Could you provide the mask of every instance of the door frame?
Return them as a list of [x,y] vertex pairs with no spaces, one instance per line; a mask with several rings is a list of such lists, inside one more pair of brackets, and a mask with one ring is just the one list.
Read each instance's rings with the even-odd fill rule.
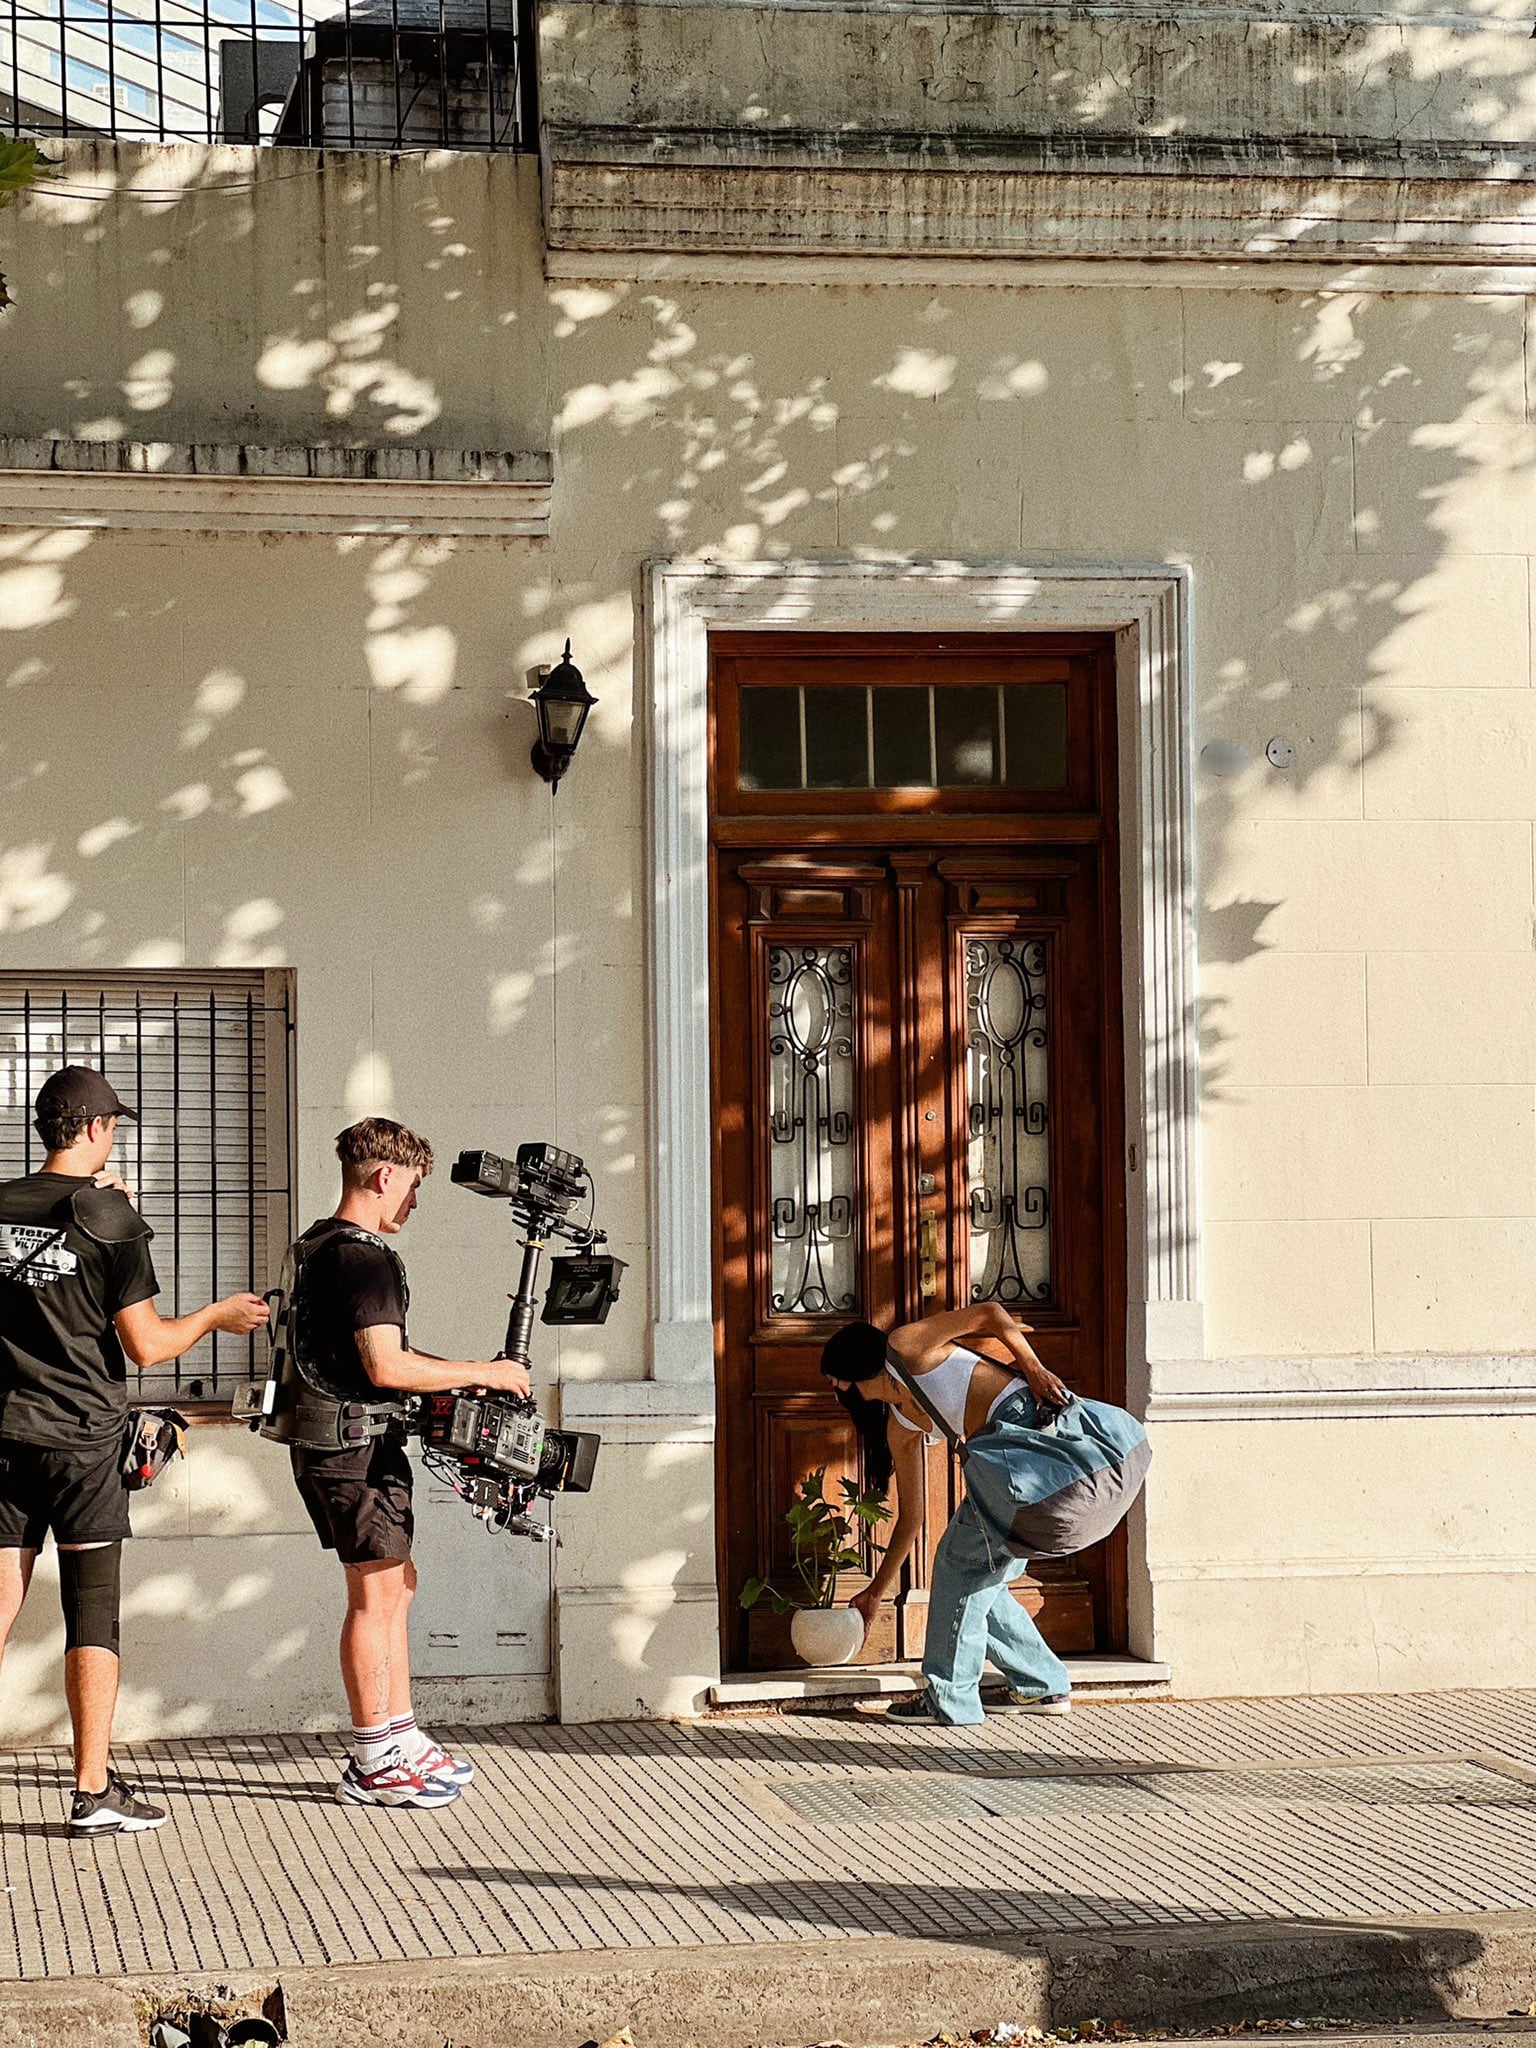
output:
[[[1195,1004],[1195,911],[1189,567],[1182,565],[879,563],[822,560],[738,564],[654,562],[644,574],[642,640],[647,778],[651,1312],[650,1376],[696,1414],[712,1410],[716,1364],[711,1112],[708,667],[710,631],[878,632],[1107,631],[1115,634],[1119,730],[1122,957],[1126,1072],[1127,1340],[1128,1405],[1144,1413],[1151,1361],[1203,1357],[1198,1032]],[[1156,1654],[1141,1515],[1130,1535],[1130,1638],[1135,1655]],[[699,1532],[699,1579],[714,1558],[714,1530]]]

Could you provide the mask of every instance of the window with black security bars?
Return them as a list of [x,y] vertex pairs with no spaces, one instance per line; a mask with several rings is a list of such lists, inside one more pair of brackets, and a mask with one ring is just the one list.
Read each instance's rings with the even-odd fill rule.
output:
[[[121,1121],[113,1161],[154,1232],[151,1249],[161,1290],[155,1306],[168,1318],[247,1287],[261,1293],[275,1282],[294,1224],[293,986],[287,969],[143,970],[121,975],[0,973],[0,1180],[39,1169],[45,1151],[32,1126],[33,1100],[46,1076],[67,1064],[101,1070],[139,1121]],[[214,1333],[179,1360],[138,1374],[133,1398],[225,1407],[234,1391],[266,1370],[265,1333],[246,1338]]]
[[[0,0],[0,135],[37,138],[103,135],[124,141],[388,151],[433,148],[529,153],[537,150],[534,0]],[[211,189],[240,189],[239,177],[220,177]]]

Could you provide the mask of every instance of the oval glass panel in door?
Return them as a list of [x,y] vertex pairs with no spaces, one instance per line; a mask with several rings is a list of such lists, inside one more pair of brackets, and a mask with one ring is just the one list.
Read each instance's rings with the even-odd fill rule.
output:
[[965,940],[967,1033],[968,1157],[971,1299],[1017,1305],[1051,1298],[1049,1187],[1047,945],[1043,939],[970,937]]
[[857,1308],[855,1217],[857,1148],[854,1143],[853,949],[846,945],[771,946],[768,952],[768,1063],[772,1224],[770,1308],[775,1315],[847,1315]]

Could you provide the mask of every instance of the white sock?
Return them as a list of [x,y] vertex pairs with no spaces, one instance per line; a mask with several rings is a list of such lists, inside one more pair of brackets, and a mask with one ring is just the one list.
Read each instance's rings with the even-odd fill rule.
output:
[[378,1769],[390,1749],[395,1746],[395,1737],[390,1722],[386,1722],[375,1727],[367,1728],[352,1727],[353,1754],[360,1770],[366,1773]]
[[420,1729],[413,1712],[393,1719],[389,1725],[390,1741],[402,1750],[408,1762],[413,1763],[436,1746],[432,1739]]

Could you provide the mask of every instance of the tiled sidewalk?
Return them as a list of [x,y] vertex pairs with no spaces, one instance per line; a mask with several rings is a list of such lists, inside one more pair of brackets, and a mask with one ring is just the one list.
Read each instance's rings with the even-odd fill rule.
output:
[[53,1750],[0,1757],[0,1978],[256,1969],[308,1964],[851,1937],[1063,1933],[1281,1920],[1327,1921],[1536,1910],[1536,1694],[1473,1693],[1404,1698],[1083,1706],[1068,1721],[999,1717],[978,1730],[887,1729],[878,1714],[723,1719],[699,1724],[503,1728],[454,1738],[479,1769],[479,1783],[448,1811],[422,1815],[342,1809],[332,1798],[340,1748],[320,1737],[175,1741],[123,1753],[119,1768],[173,1808],[173,1824],[155,1835],[75,1844],[62,1831],[66,1760]]

